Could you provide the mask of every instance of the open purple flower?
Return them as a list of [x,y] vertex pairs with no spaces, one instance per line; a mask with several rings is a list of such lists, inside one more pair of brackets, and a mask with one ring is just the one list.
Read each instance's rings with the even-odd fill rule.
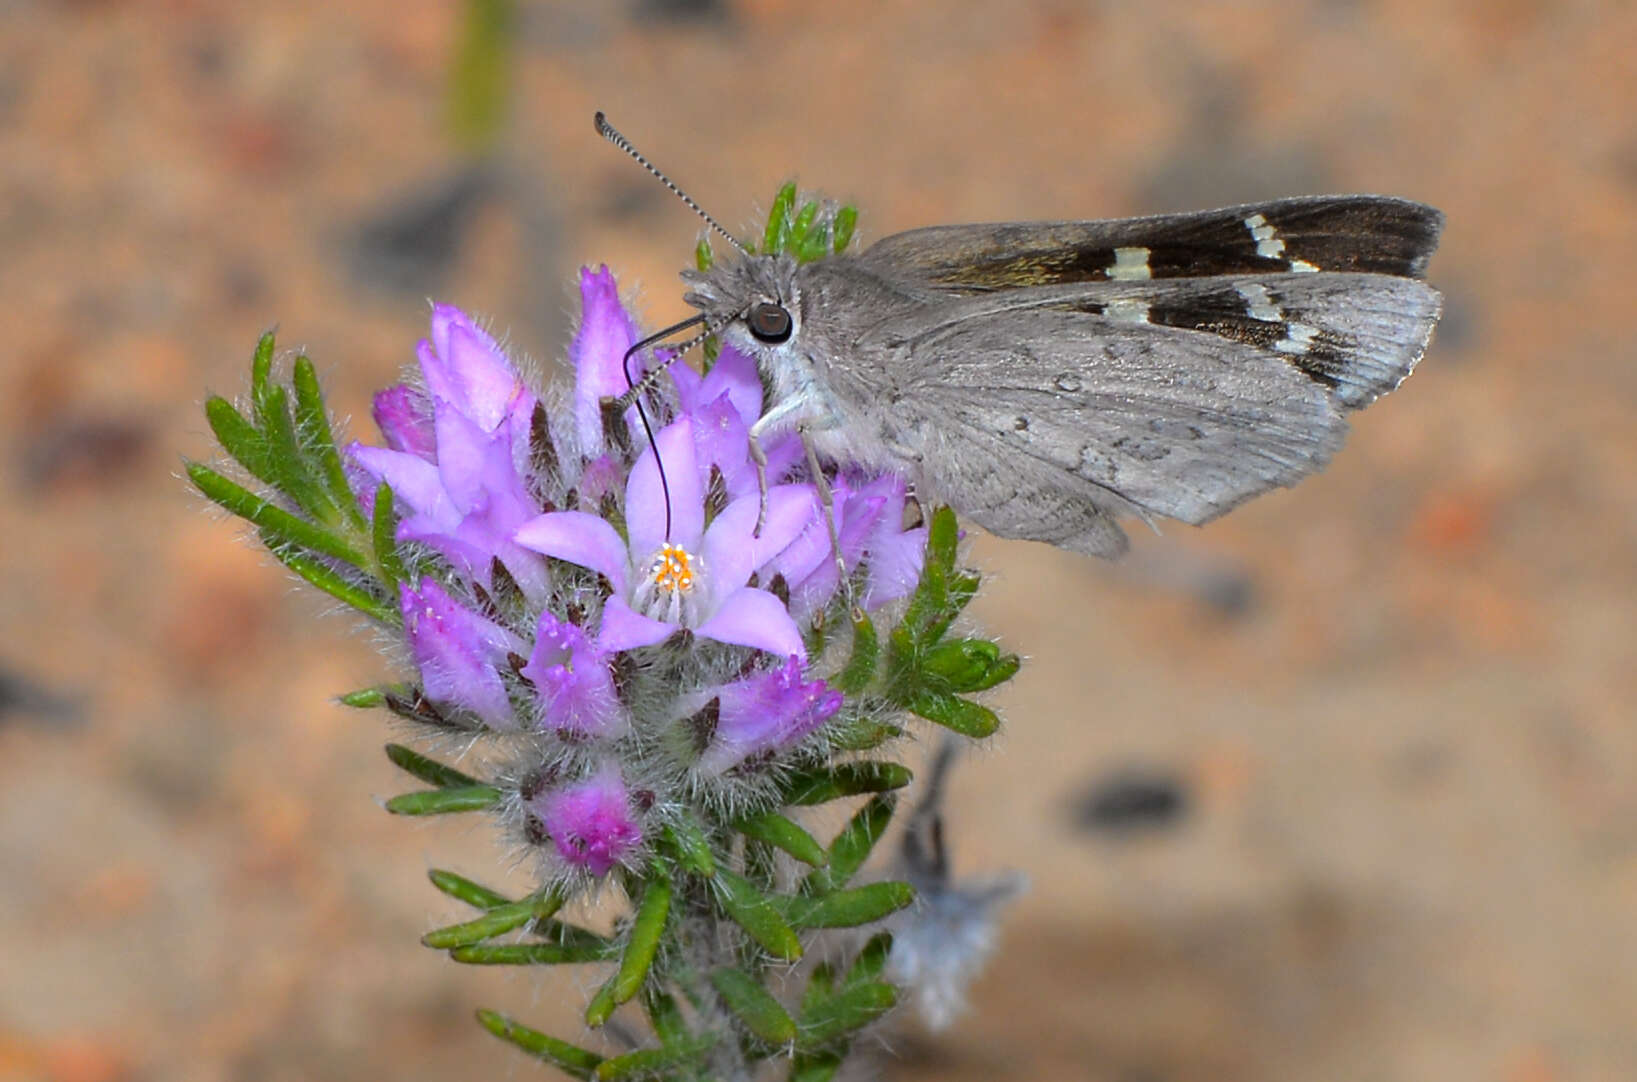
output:
[[434,455],[425,456],[424,431],[412,396],[392,397],[377,407],[388,420],[387,438],[398,450],[353,444],[347,451],[354,461],[379,481],[385,481],[412,511],[398,524],[397,539],[422,542],[447,558],[469,578],[490,587],[492,561],[498,558],[527,594],[538,597],[546,585],[543,561],[510,540],[515,529],[538,511],[521,474],[528,460],[531,420],[536,401],[503,351],[459,309],[440,305],[434,309],[431,341],[422,341],[418,353],[432,414]]
[[643,834],[632,813],[628,791],[616,764],[608,763],[597,773],[581,781],[546,790],[532,798],[529,805],[564,860],[601,877],[641,843]]
[[519,726],[499,671],[507,662],[508,654],[527,648],[519,637],[460,604],[435,579],[423,578],[418,588],[400,584],[400,600],[405,632],[412,655],[421,675],[424,695],[435,703],[457,706],[473,711],[489,728],[511,731]]
[[689,628],[700,637],[805,658],[800,631],[779,598],[748,583],[752,572],[785,548],[819,512],[815,494],[809,485],[779,485],[769,490],[766,522],[759,536],[754,533],[761,501],[754,494],[733,501],[707,526],[705,522],[705,488],[699,466],[693,421],[686,416],[661,430],[656,441],[669,479],[671,530],[666,536],[667,506],[652,448],[642,454],[627,481],[624,506],[628,540],[602,517],[579,511],[545,513],[520,527],[514,539],[528,549],[592,569],[606,576],[614,589],[603,610],[598,645],[611,652],[658,644],[680,628]]
[[710,742],[699,761],[699,768],[707,774],[719,774],[757,754],[784,752],[828,721],[842,707],[843,695],[821,681],[803,682],[801,665],[791,657],[782,667],[757,673],[722,686],[716,693],[719,705],[718,719]]
[[613,682],[609,652],[594,645],[581,628],[544,610],[539,616],[535,646],[526,665],[519,672],[534,685],[544,708],[544,727],[564,734],[592,738],[616,736],[624,724]]

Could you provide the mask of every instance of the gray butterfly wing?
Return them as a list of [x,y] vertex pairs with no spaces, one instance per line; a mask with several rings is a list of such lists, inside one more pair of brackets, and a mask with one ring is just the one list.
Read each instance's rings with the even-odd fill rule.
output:
[[1292,484],[1323,467],[1345,437],[1344,412],[1367,404],[1399,383],[1422,355],[1439,311],[1440,295],[1422,282],[1387,275],[1314,272],[1191,280],[1113,281],[1019,289],[949,299],[879,325],[859,345],[895,358],[891,375],[900,410],[916,419],[922,495],[950,502],[994,534],[1045,541],[1096,555],[1115,555],[1126,546],[1116,515],[1162,516],[1203,524],[1263,490]]
[[884,237],[865,251],[859,261],[894,281],[909,281],[947,293],[972,293],[1114,279],[1134,272],[1151,279],[1314,270],[1422,277],[1443,225],[1443,214],[1434,208],[1405,199],[1367,194],[1292,198],[1190,213],[1104,220],[935,226]]

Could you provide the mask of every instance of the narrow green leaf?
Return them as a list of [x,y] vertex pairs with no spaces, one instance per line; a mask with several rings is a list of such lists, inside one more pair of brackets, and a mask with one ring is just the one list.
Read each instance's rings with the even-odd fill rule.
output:
[[487,785],[473,785],[412,792],[399,795],[386,801],[385,809],[394,814],[417,816],[447,814],[489,809],[499,802],[503,795],[499,788]]
[[796,805],[815,805],[843,797],[899,789],[909,784],[914,774],[903,765],[883,760],[866,760],[839,764],[807,771],[792,778],[785,788],[785,803]]
[[833,994],[835,987],[835,974],[832,966],[826,962],[815,966],[803,995],[801,1012],[805,1016],[819,1003]]
[[476,919],[437,929],[423,936],[421,942],[427,947],[447,950],[474,945],[506,933],[531,922],[550,918],[563,905],[563,897],[556,893],[547,893],[492,908]]
[[490,1032],[533,1056],[554,1066],[577,1079],[588,1080],[603,1061],[603,1056],[534,1030],[491,1010],[481,1009],[476,1012],[479,1022]]
[[831,254],[830,222],[828,218],[821,216],[804,230],[795,244],[795,252],[798,263],[810,263],[826,257]]
[[858,210],[855,206],[847,205],[840,208],[835,216],[834,223],[834,232],[833,249],[835,253],[839,254],[847,248],[851,241],[855,231],[858,215]]
[[362,530],[365,525],[357,497],[347,477],[338,451],[315,367],[308,357],[300,355],[294,363],[292,374],[298,432],[303,447],[317,462],[320,476],[329,498],[346,516],[356,529]]
[[709,237],[702,237],[696,246],[695,255],[697,269],[701,272],[708,272],[714,264],[714,254]]
[[399,744],[387,744],[385,748],[386,755],[393,764],[421,780],[441,788],[478,786],[485,784],[478,779],[445,764],[433,760]]
[[766,991],[758,981],[742,971],[734,968],[723,968],[712,973],[710,979],[728,1009],[743,1022],[747,1029],[758,1038],[772,1045],[782,1045],[794,1039],[796,1032],[795,1022],[774,997]]
[[748,837],[780,849],[797,859],[815,867],[823,865],[827,859],[825,850],[807,831],[787,817],[773,812],[740,820],[734,824],[734,828]]
[[874,750],[903,735],[905,730],[895,725],[874,719],[860,718],[832,723],[832,730],[826,732],[829,746],[838,751],[865,752]]
[[342,705],[356,709],[367,709],[385,705],[387,694],[383,688],[371,687],[356,690],[339,696],[336,701]]
[[999,728],[999,718],[992,710],[977,703],[950,694],[924,690],[913,697],[907,705],[912,712],[953,731],[974,739],[986,738]]
[[593,1027],[599,1027],[606,1023],[618,1006],[614,998],[614,988],[617,975],[609,977],[593,996],[588,1004],[585,1014],[586,1023]]
[[959,542],[959,528],[955,513],[947,506],[940,506],[933,513],[928,535],[927,562],[936,564],[947,572],[953,571]]
[[651,1026],[663,1046],[673,1048],[686,1044],[691,1046],[694,1040],[687,1028],[686,1021],[674,997],[657,989],[654,984],[650,984],[643,992],[642,1002]]
[[908,883],[884,881],[817,897],[800,899],[789,908],[790,924],[798,929],[855,927],[879,920],[913,903],[916,893]]
[[788,1082],[831,1082],[845,1058],[845,1050],[828,1050],[821,1052],[811,1052],[799,1054],[793,1058],[790,1071],[787,1076]]
[[715,863],[709,841],[701,827],[690,818],[683,818],[666,828],[667,834],[684,869],[703,878],[709,878],[715,874]]
[[921,673],[940,682],[950,691],[968,693],[991,688],[1011,678],[1020,668],[1020,659],[1015,654],[1003,654],[997,644],[987,640],[971,638],[941,641],[925,652],[921,660]]
[[337,558],[361,568],[365,566],[362,557],[337,535],[289,512],[202,464],[188,461],[184,466],[190,480],[202,494],[233,514],[252,523],[271,535],[270,548],[292,544]]
[[[569,937],[567,942],[532,942],[472,945],[451,949],[449,955],[452,960],[463,964],[513,966],[577,964],[607,961],[614,956],[616,947],[581,928],[582,936]],[[614,1007],[610,999],[609,1012]]]
[[892,945],[892,935],[888,932],[881,932],[871,938],[860,951],[845,977],[845,984],[856,985],[879,980],[889,959]]
[[337,508],[308,469],[307,458],[299,442],[288,394],[282,386],[274,385],[268,388],[264,404],[265,414],[265,430],[269,446],[270,465],[274,475],[273,484],[289,497],[306,513],[323,524],[333,527],[339,524],[340,518]]
[[397,596],[397,584],[404,580],[406,572],[398,548],[396,537],[398,519],[393,491],[387,483],[382,482],[375,491],[371,528],[371,539],[379,569],[385,577],[385,584],[389,595]]
[[670,1078],[669,1070],[684,1062],[696,1058],[707,1045],[703,1040],[696,1040],[691,1047],[640,1049],[604,1060],[596,1069],[595,1076],[598,1080],[613,1080],[652,1076]]
[[787,235],[786,250],[797,257],[798,262],[802,261],[801,253],[809,231],[812,227],[818,214],[819,204],[813,201],[809,201],[802,205],[792,221]]
[[809,874],[802,885],[801,893],[811,896],[830,893],[846,885],[868,858],[877,840],[884,835],[891,821],[896,801],[893,794],[877,794],[868,801],[836,836],[829,847],[827,865]]
[[789,236],[790,214],[796,198],[797,190],[795,182],[788,182],[779,189],[769,213],[762,249],[762,254],[778,254],[785,251]]
[[488,909],[511,904],[511,900],[503,895],[455,873],[439,869],[431,869],[428,874],[430,881],[441,892],[476,908]]
[[772,901],[746,879],[719,867],[714,880],[718,888],[717,896],[722,908],[760,945],[772,955],[783,960],[796,960],[803,954],[800,940]]
[[310,555],[280,545],[270,531],[262,530],[258,534],[273,556],[313,586],[384,624],[394,626],[400,622],[401,616],[396,607],[385,604],[367,589],[344,577],[323,561]]
[[275,334],[270,330],[261,335],[253,354],[251,369],[251,390],[252,412],[256,425],[265,429],[264,404],[271,385],[270,380],[273,355],[275,347]]
[[853,622],[853,641],[851,654],[844,668],[827,682],[847,695],[855,695],[863,691],[875,677],[879,659],[879,638],[872,621],[859,609]]
[[656,955],[669,914],[673,888],[662,867],[655,867],[650,873],[641,903],[629,931],[627,942],[614,983],[614,1001],[618,1005],[629,1001],[641,988]]
[[820,1001],[812,1010],[804,1012],[799,1024],[798,1047],[803,1049],[819,1047],[850,1035],[880,1017],[897,1004],[897,990],[886,982],[868,982],[860,985],[844,988],[835,995]]
[[231,402],[221,396],[212,396],[205,402],[205,411],[209,425],[223,449],[251,474],[264,482],[273,483],[273,471],[266,439],[237,409]]

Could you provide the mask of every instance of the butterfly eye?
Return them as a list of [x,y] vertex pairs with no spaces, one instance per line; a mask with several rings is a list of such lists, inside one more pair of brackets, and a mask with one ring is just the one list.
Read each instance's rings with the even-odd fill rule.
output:
[[753,336],[763,343],[776,344],[786,342],[791,336],[793,325],[790,313],[782,306],[769,302],[761,302],[751,308],[747,317],[747,324]]

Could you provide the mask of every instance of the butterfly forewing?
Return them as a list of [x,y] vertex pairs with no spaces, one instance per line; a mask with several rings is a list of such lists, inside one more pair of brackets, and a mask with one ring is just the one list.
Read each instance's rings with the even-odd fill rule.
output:
[[1388,197],[1354,195],[1297,198],[1183,214],[1094,221],[984,224],[928,227],[886,237],[865,251],[861,262],[886,274],[957,294],[1092,281],[1205,277],[1229,274],[1329,271],[1422,277],[1442,226],[1442,213],[1421,203]]

